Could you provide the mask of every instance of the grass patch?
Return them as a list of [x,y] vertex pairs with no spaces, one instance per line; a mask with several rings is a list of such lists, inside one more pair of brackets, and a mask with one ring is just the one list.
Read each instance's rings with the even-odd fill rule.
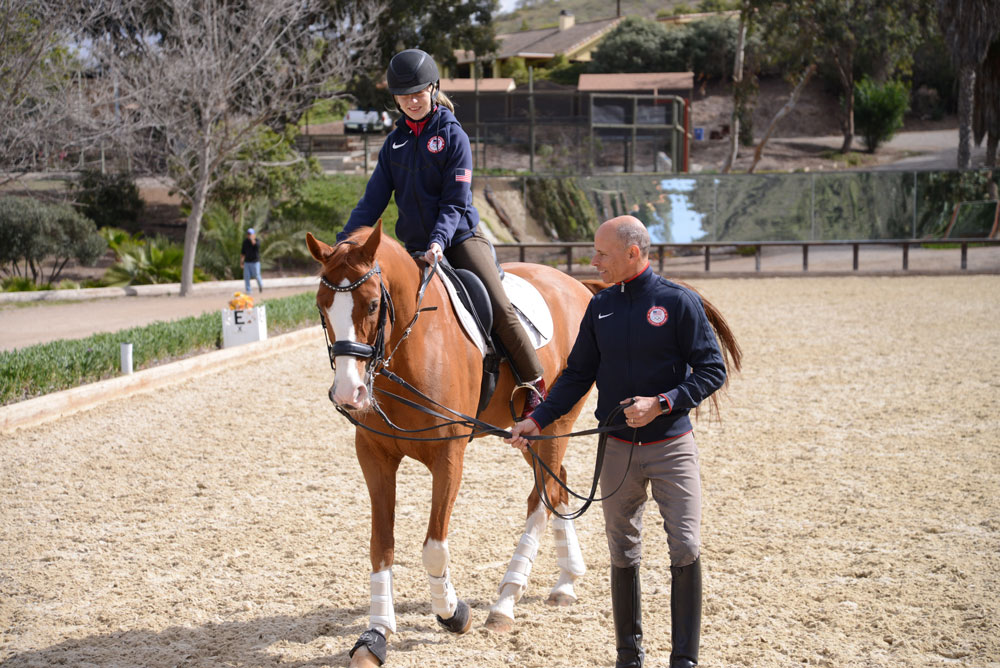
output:
[[828,150],[821,154],[822,158],[839,164],[843,166],[854,167],[863,166],[863,165],[878,162],[874,155],[853,151],[842,153],[838,150]]
[[[922,248],[936,250],[947,250],[960,249],[962,244],[959,242],[941,242],[939,243],[924,243],[919,246]],[[965,245],[969,248],[984,247],[988,245],[984,243],[969,243]]]
[[[309,180],[303,187],[301,200],[293,204],[284,204],[278,207],[277,214],[279,218],[290,223],[305,224],[317,237],[326,242],[333,243],[336,233],[342,229],[359,199],[364,193],[368,180],[367,175],[323,175]],[[394,235],[398,213],[393,196],[382,215],[383,227],[386,232]]]
[[[222,324],[219,312],[215,312],[108,333],[102,333],[78,340],[60,340],[9,351],[0,351],[0,406],[116,376],[120,373],[120,343],[133,343],[133,365],[136,371],[204,352],[221,348]],[[266,300],[269,337],[317,323],[315,296],[311,291],[284,298]]]

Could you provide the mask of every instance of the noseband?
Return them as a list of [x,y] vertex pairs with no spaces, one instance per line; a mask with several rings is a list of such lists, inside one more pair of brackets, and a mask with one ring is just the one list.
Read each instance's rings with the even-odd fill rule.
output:
[[370,270],[351,284],[344,286],[334,286],[324,275],[320,276],[321,284],[336,292],[352,292],[374,275],[378,275],[380,284],[380,302],[377,329],[373,345],[347,340],[337,340],[331,344],[324,314],[320,308],[321,322],[326,340],[331,369],[336,371],[335,358],[339,356],[348,356],[367,360],[365,384],[371,389],[374,375],[384,362],[385,356],[385,332],[386,322],[394,324],[395,314],[391,297],[382,280],[380,267],[376,261]]

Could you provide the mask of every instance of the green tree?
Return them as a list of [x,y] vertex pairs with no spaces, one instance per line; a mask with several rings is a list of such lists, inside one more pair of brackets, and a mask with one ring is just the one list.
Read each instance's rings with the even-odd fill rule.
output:
[[[358,74],[351,83],[349,90],[356,98],[360,107],[379,109],[392,107],[391,97],[377,85],[383,80],[386,68],[393,55],[406,48],[419,48],[430,54],[442,71],[442,78],[450,71],[452,76],[457,65],[456,51],[471,51],[484,58],[498,49],[493,18],[499,7],[499,0],[423,0],[417,3],[410,0],[387,0],[384,10],[380,12],[375,26],[378,32],[375,42],[377,56],[373,66]],[[343,4],[349,0],[328,0],[331,7]]]
[[909,105],[909,97],[907,88],[902,82],[892,81],[881,86],[865,75],[856,85],[855,98],[856,102],[855,115],[856,124],[869,152],[874,153],[881,144],[891,139],[899,129],[903,128],[903,119]]
[[704,20],[693,22],[685,26],[683,51],[687,56],[687,68],[701,75],[716,79],[728,77],[732,72],[739,27],[737,19],[719,17],[712,17]]
[[854,83],[857,76],[867,74],[880,82],[908,72],[912,62],[913,51],[933,10],[929,0],[869,0],[850,2],[839,0],[789,0],[783,3],[764,3],[760,7],[768,51],[773,63],[789,71],[802,72],[814,63],[835,82],[842,94],[841,125],[844,139],[840,152],[850,151],[854,134]]
[[668,29],[660,23],[639,17],[627,17],[608,33],[593,53],[590,71],[596,73],[622,73],[674,71],[680,69],[671,65],[684,62],[683,54],[683,37],[681,29]]

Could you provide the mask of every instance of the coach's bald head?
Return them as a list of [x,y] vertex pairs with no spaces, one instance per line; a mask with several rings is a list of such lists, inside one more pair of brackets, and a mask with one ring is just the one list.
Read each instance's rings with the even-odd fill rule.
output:
[[601,224],[596,233],[594,242],[595,254],[591,264],[597,268],[601,275],[602,280],[612,283],[628,280],[642,271],[647,264],[650,241],[648,231],[641,221],[631,215],[623,215],[611,219]]

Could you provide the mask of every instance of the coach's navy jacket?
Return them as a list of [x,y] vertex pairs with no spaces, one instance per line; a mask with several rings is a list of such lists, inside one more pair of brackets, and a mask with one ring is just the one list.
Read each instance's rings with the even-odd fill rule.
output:
[[[707,319],[701,300],[694,292],[658,276],[648,265],[635,277],[599,292],[591,300],[581,322],[579,333],[564,370],[545,400],[530,416],[542,429],[571,409],[596,380],[598,393],[597,419],[604,420],[622,400],[635,396],[665,395],[671,410],[636,431],[636,442],[647,443],[674,438],[692,430],[688,412],[723,385],[726,376],[724,362],[713,331]],[[609,435],[628,441],[633,439],[633,429],[625,426],[625,416],[620,412],[615,421],[624,428]]]
[[405,114],[400,117],[380,150],[377,163],[364,194],[337,238],[340,242],[357,228],[374,224],[382,214],[394,192],[399,215],[396,225],[396,236],[409,251],[424,251],[435,241],[444,249],[470,238],[480,219],[472,203],[471,179],[473,162],[468,137],[451,111],[439,104],[417,136],[406,122]]

